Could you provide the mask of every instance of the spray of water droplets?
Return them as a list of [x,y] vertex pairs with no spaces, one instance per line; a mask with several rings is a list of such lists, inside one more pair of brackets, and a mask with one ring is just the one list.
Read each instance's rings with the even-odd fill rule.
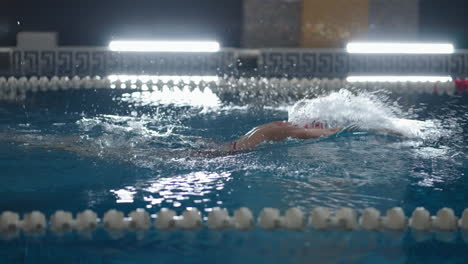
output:
[[409,137],[416,137],[423,138],[437,136],[444,132],[438,129],[437,121],[429,120],[423,121],[408,119],[409,114],[404,112],[401,108],[395,101],[393,102],[383,94],[360,91],[355,92],[343,89],[342,90],[312,99],[303,99],[294,104],[289,110],[289,122],[302,126],[318,121],[327,123],[329,127],[344,127],[354,125],[364,130],[377,130],[381,129],[395,131],[403,134]]

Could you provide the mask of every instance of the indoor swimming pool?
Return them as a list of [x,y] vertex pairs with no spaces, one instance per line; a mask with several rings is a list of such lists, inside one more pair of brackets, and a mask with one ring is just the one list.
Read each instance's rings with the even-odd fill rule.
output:
[[[20,100],[0,100],[0,211],[12,211],[22,216],[36,210],[45,215],[49,226],[49,217],[59,210],[69,211],[74,215],[87,209],[94,211],[101,220],[108,210],[115,209],[127,215],[139,207],[150,213],[152,226],[160,209],[168,208],[180,215],[189,207],[200,211],[203,224],[192,230],[177,229],[168,231],[155,228],[136,232],[127,230],[108,232],[100,222],[95,232],[53,232],[48,227],[42,232],[9,232],[0,238],[0,263],[337,263],[463,263],[467,258],[468,234],[457,227],[455,231],[433,230],[419,233],[406,226],[403,231],[338,228],[320,230],[307,226],[298,231],[284,228],[264,229],[258,218],[264,208],[277,208],[283,214],[289,208],[297,207],[308,218],[314,208],[325,207],[334,212],[343,208],[353,208],[360,217],[365,208],[376,208],[383,216],[390,208],[401,207],[408,219],[417,207],[425,207],[434,217],[441,208],[449,207],[459,219],[467,206],[468,180],[468,93],[397,93],[389,89],[362,89],[349,84],[339,88],[342,83],[320,88],[304,87],[309,82],[303,81],[302,93],[276,94],[271,87],[282,87],[292,82],[262,79],[263,90],[254,93],[242,92],[242,87],[250,85],[240,80],[219,82],[219,78],[206,80],[202,88],[189,82],[180,89],[178,80],[164,79],[159,88],[136,89],[130,81],[123,89],[124,81],[114,84],[113,89],[44,89],[28,90]],[[256,126],[273,121],[284,120],[303,125],[312,119],[320,119],[331,127],[352,127],[332,136],[305,140],[290,139],[280,142],[267,142],[248,150],[233,152],[219,151],[220,144],[235,140]],[[242,206],[251,210],[255,222],[249,230],[230,228],[215,230],[206,226],[207,217],[214,208],[225,208],[231,216]],[[402,136],[375,131],[397,131]]]

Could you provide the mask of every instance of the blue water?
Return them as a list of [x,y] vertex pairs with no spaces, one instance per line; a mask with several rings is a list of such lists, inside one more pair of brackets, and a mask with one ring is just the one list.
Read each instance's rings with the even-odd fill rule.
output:
[[[278,101],[244,104],[237,97],[217,96],[209,92],[183,95],[168,91],[164,93],[132,93],[114,90],[81,90],[30,94],[24,103],[0,103],[0,162],[1,180],[5,183],[0,185],[0,211],[10,210],[23,214],[37,209],[48,215],[60,209],[76,213],[88,208],[102,216],[105,211],[114,208],[127,213],[137,208],[144,208],[152,214],[165,207],[181,212],[187,207],[197,207],[205,217],[213,206],[226,208],[231,212],[240,207],[248,207],[257,215],[263,207],[287,208],[297,206],[307,212],[318,205],[336,209],[345,206],[360,210],[372,206],[384,212],[391,207],[401,206],[408,215],[418,206],[425,206],[433,215],[442,207],[451,207],[458,216],[467,207],[468,179],[467,133],[468,127],[468,95],[407,95],[402,97],[345,91],[303,102],[304,109],[292,108],[293,102]],[[308,230],[303,232],[254,230],[246,232],[232,231],[214,232],[204,228],[195,232],[182,231],[172,232],[152,231],[144,235],[129,233],[114,239],[101,229],[88,239],[75,233],[59,236],[52,234],[36,237],[24,235],[12,240],[0,240],[0,263],[219,263],[423,263],[464,263],[468,255],[462,234],[429,234],[427,240],[419,243],[411,233],[319,231]],[[211,148],[210,140],[225,142],[234,140],[256,126],[270,121],[308,119],[311,115],[322,117],[335,126],[357,123],[364,128],[382,127],[400,130],[406,137],[390,136],[372,132],[351,133],[315,140],[288,140],[284,142],[262,144],[250,151],[232,155],[197,156],[196,150]]]

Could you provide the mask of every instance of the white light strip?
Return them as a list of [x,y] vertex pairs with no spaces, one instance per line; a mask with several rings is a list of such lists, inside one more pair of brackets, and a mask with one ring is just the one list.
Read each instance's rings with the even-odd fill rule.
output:
[[351,76],[347,77],[347,82],[449,82],[453,79],[449,76]]
[[438,43],[390,43],[383,43],[361,42],[356,42],[352,43],[347,43],[346,49],[348,53],[360,53],[375,54],[377,53],[388,54],[450,54],[454,53],[454,47],[452,44]]
[[215,41],[111,41],[109,45],[110,50],[115,51],[147,52],[215,52],[219,51],[220,47],[219,43]]

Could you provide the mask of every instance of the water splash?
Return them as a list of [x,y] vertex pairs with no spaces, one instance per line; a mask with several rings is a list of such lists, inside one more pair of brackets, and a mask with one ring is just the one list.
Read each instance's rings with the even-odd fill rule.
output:
[[299,101],[289,109],[289,121],[301,126],[317,121],[326,122],[331,127],[339,127],[343,126],[356,125],[364,130],[377,130],[384,129],[399,132],[409,137],[415,137],[422,138],[438,136],[444,134],[439,128],[436,120],[421,121],[408,119],[410,114],[403,111],[396,101],[392,102],[389,98],[382,94],[361,91],[353,92],[343,89],[324,96],[312,99],[305,99]]
[[109,115],[104,115],[92,118],[83,118],[77,121],[79,128],[84,131],[89,132],[95,130],[99,130],[102,132],[107,133],[127,135],[136,135],[142,137],[166,137],[170,135],[176,124],[161,126],[159,130],[151,129],[147,126],[156,121],[149,117],[144,116],[140,117],[125,116]]

